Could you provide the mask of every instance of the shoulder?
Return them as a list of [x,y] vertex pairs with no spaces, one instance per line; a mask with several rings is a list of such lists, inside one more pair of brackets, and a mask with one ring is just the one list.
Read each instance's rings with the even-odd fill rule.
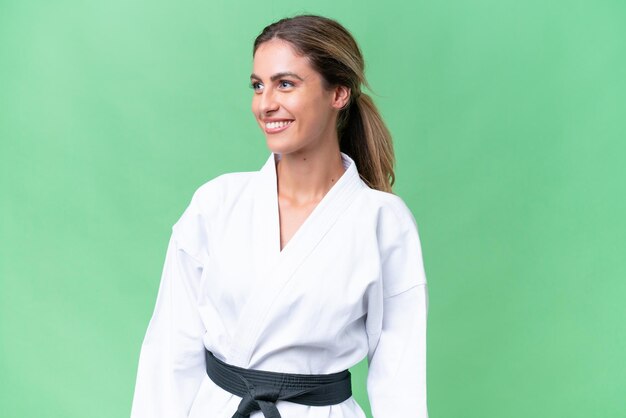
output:
[[240,195],[241,191],[246,188],[253,179],[256,172],[235,172],[223,174],[208,181],[197,188],[193,194],[192,198],[192,202],[204,208],[208,208],[217,203],[226,201]]
[[378,245],[383,268],[383,286],[385,298],[397,294],[398,294],[414,286],[427,283],[423,265],[421,244],[416,221],[409,207],[401,197],[393,194],[376,190],[368,189],[365,197],[371,201],[371,206],[376,208],[377,212],[376,232],[378,240]]
[[220,175],[200,185],[194,192],[186,208],[178,220],[173,227],[174,231],[178,230],[182,233],[192,230],[195,231],[208,229],[210,221],[232,205],[232,202],[238,200],[242,195],[242,191],[249,186],[254,177],[257,172],[234,172]]
[[410,209],[403,199],[399,196],[394,194],[365,187],[361,196],[363,200],[361,208],[366,206],[370,211],[374,211],[379,222],[405,226],[407,228],[411,228],[416,226],[416,221]]

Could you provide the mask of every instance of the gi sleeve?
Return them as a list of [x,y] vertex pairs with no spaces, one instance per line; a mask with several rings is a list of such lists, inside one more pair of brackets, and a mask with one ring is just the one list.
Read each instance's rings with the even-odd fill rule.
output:
[[391,244],[385,246],[383,253],[382,274],[382,288],[370,302],[367,323],[369,346],[368,360],[369,366],[367,383],[369,398],[374,418],[427,418],[426,357],[426,341],[428,298],[427,285],[423,267],[420,243],[416,226],[412,215],[405,215],[386,228],[391,236]]
[[197,304],[201,277],[203,268],[204,238],[204,228],[201,217],[193,201],[174,227],[168,246],[155,308],[146,333],[141,349],[131,414],[131,418],[186,418],[205,374],[204,346],[202,339],[206,331],[200,317]]

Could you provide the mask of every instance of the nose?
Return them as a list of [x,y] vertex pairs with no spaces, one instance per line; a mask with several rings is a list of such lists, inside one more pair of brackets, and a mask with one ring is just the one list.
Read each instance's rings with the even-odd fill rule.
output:
[[274,93],[272,89],[266,89],[260,93],[259,102],[259,111],[262,116],[269,114],[278,110],[279,106],[278,102]]

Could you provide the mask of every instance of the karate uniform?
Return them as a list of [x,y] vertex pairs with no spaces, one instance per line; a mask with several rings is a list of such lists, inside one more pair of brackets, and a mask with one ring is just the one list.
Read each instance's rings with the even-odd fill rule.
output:
[[[234,366],[287,373],[310,374],[330,374],[350,368],[367,356],[369,361],[367,388],[374,418],[427,418],[426,391],[426,328],[428,297],[420,243],[414,218],[404,202],[395,195],[371,189],[362,181],[351,158],[341,153],[345,171],[281,251],[277,191],[276,162],[281,156],[272,153],[260,171],[224,174],[202,185],[194,194],[189,205],[172,229],[155,309],[142,345],[131,417],[139,418],[231,418],[241,399],[215,385],[205,372],[205,350],[209,350],[219,359]],[[364,412],[352,397],[337,405],[316,407],[278,401],[277,406],[283,418],[365,418]],[[251,418],[262,418],[261,412],[256,411]]]

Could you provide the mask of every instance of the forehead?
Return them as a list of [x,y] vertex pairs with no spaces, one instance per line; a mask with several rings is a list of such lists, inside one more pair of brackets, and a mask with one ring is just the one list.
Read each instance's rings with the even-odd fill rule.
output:
[[253,66],[253,73],[263,78],[282,72],[293,72],[298,74],[303,77],[315,73],[310,65],[308,58],[298,55],[293,47],[289,43],[279,39],[273,39],[262,44],[258,47],[254,55]]

